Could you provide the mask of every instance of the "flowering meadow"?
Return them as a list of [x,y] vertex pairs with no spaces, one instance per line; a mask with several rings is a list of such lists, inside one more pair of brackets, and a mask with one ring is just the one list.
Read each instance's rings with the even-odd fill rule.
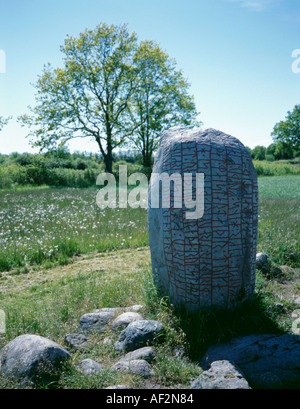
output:
[[119,248],[146,246],[148,241],[147,213],[145,209],[100,209],[96,203],[96,197],[97,191],[93,189],[52,189],[46,188],[44,189],[4,192],[0,192],[0,271],[7,271],[14,267],[44,264],[44,263],[57,261],[62,264],[68,261],[71,256],[89,252],[111,250]]
[[[67,264],[72,256],[97,251],[101,252],[123,248],[136,248],[148,245],[147,211],[141,208],[109,209],[101,210],[96,203],[97,190],[92,188],[86,189],[66,188],[54,189],[44,188],[15,191],[0,191],[0,271],[8,271],[16,267],[28,268],[35,265]],[[300,229],[300,176],[281,176],[279,177],[259,177],[259,192],[260,196],[259,217],[258,250],[268,253],[276,262],[298,267],[300,263],[299,233]]]

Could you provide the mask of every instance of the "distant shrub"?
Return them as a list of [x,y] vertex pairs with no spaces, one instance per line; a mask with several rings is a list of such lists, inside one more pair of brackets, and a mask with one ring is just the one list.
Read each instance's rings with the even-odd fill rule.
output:
[[259,177],[260,176],[277,176],[293,174],[296,175],[296,174],[300,174],[300,167],[295,166],[291,164],[282,162],[255,161],[254,159],[253,163]]
[[266,153],[265,158],[268,162],[274,162],[275,160],[275,156],[272,154],[267,154]]

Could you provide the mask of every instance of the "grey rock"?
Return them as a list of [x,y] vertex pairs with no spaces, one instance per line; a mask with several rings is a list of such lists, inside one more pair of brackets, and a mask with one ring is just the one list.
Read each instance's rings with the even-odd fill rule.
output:
[[59,378],[64,367],[71,357],[68,351],[60,345],[46,338],[36,335],[26,334],[16,338],[7,344],[0,352],[0,371],[1,375],[19,381],[22,386],[41,384],[47,385]]
[[128,353],[118,361],[124,361],[142,359],[148,361],[152,361],[154,357],[154,352],[153,347],[144,347]]
[[264,253],[257,253],[256,258],[256,267],[257,269],[262,271],[265,272],[269,271],[271,266],[271,261],[268,255]]
[[225,360],[221,361],[216,361],[212,363],[210,369],[202,373],[197,379],[193,381],[191,385],[191,389],[251,389],[248,383],[241,373],[241,371],[228,361]]
[[82,361],[81,361],[79,365],[77,367],[79,371],[85,375],[91,375],[100,373],[103,369],[103,366],[95,361],[91,359],[86,359]]
[[136,375],[138,375],[144,378],[149,378],[149,377],[154,375],[154,372],[150,365],[147,361],[140,359],[136,360],[132,360],[126,361],[123,360],[118,362],[112,366],[111,370],[114,370],[118,372],[127,372]]
[[104,389],[134,389],[131,386],[127,385],[120,384],[118,385],[113,385],[106,388]]
[[108,328],[108,323],[112,320],[113,316],[110,312],[101,312],[99,313],[91,313],[85,314],[80,318],[78,330],[81,333],[90,333],[94,332],[99,333],[105,332]]
[[297,310],[292,311],[291,316],[293,318],[300,318],[300,309],[295,309]]
[[294,302],[299,308],[300,306],[300,297],[299,297],[295,299]]
[[283,335],[266,334],[258,335],[255,334],[247,336],[235,338],[229,342],[222,344],[216,344],[208,349],[202,361],[202,367],[207,368],[215,361],[222,360],[227,360],[240,368],[249,384],[253,388],[274,388],[293,387],[300,384],[300,335],[291,335],[287,334]]
[[[169,297],[170,303],[194,311],[203,306],[211,306],[232,307],[253,295],[255,284],[255,266],[258,213],[258,198],[257,175],[248,151],[238,139],[213,129],[199,130],[174,127],[163,133],[155,160],[149,191],[148,218],[150,247],[151,251],[152,271],[155,283],[161,294]],[[170,208],[155,207],[155,199],[152,195],[159,184],[157,174],[179,175],[194,174],[193,191],[197,193],[199,214],[191,214],[196,210],[187,208],[185,200],[181,209],[178,203],[174,207],[174,191],[182,191],[184,197],[185,189],[181,182],[174,187],[175,183],[170,183]],[[196,173],[204,176],[204,190],[203,195],[201,182],[196,191]]]
[[139,313],[135,312],[124,312],[124,313],[118,316],[112,323],[111,328],[114,330],[118,330],[124,328],[130,324],[132,322],[140,320],[143,320],[143,316]]
[[86,338],[83,334],[79,334],[75,333],[77,334],[67,334],[64,339],[64,341],[67,346],[68,347],[74,349],[75,351],[78,350],[83,350],[88,348],[92,345],[91,344],[87,337]]
[[277,302],[275,302],[274,305],[280,312],[285,312],[285,309],[284,304]]
[[115,348],[120,352],[125,351],[132,351],[147,345],[147,343],[152,341],[155,337],[162,333],[163,329],[163,324],[157,321],[151,320],[141,320],[130,323],[121,333],[118,340],[115,344]]
[[103,340],[103,344],[106,345],[111,345],[113,341],[111,337],[105,337]]

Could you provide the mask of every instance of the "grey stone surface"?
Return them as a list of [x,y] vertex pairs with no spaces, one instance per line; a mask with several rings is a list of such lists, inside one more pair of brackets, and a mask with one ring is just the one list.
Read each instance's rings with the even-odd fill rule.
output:
[[263,334],[253,335],[235,338],[229,342],[222,344],[216,344],[208,349],[203,359],[202,364],[203,368],[208,368],[212,362],[220,360],[227,360],[240,368],[249,384],[253,388],[280,388],[293,387],[300,384],[300,335],[283,335]]
[[157,321],[151,320],[141,320],[130,323],[121,333],[118,340],[115,344],[115,348],[120,352],[125,351],[132,351],[147,345],[148,342],[150,342],[158,335],[163,331],[163,324]]
[[300,307],[300,297],[297,297],[294,301],[295,304],[299,307]]
[[124,313],[120,315],[115,318],[111,325],[111,328],[114,330],[118,330],[124,328],[130,324],[132,322],[140,320],[143,320],[143,316],[139,313],[135,312],[124,312]]
[[118,372],[127,372],[136,375],[138,375],[146,379],[155,374],[150,364],[147,361],[140,359],[137,360],[129,360],[127,361],[123,360],[118,362],[111,367],[111,370],[115,370]]
[[153,360],[154,356],[154,351],[153,347],[144,347],[128,353],[118,361],[124,361],[142,359],[148,361],[148,362]]
[[216,361],[212,363],[210,369],[202,373],[197,379],[193,381],[191,385],[191,389],[251,389],[248,383],[242,374],[240,370],[228,361],[224,360],[222,361]]
[[[197,130],[175,127],[163,133],[155,160],[149,191],[148,221],[153,275],[157,286],[163,295],[167,295],[172,303],[177,306],[183,305],[190,310],[196,310],[203,305],[232,306],[253,294],[255,283],[255,265],[257,234],[258,200],[257,175],[248,152],[239,140],[214,129]],[[174,208],[174,184],[171,183],[171,199],[170,208],[153,208],[151,194],[157,182],[153,174],[164,174],[172,175],[176,173],[182,175],[187,174],[204,174],[204,215],[196,219],[189,219],[192,209],[187,209],[185,202],[182,208]],[[196,183],[194,179],[192,191],[196,192]],[[197,191],[201,201],[201,186]],[[184,198],[184,182],[181,186]]]
[[103,369],[103,366],[95,361],[91,359],[84,359],[84,360],[80,362],[80,363],[77,367],[78,370],[85,375],[91,375],[100,373]]
[[67,334],[64,339],[66,346],[75,350],[83,350],[88,348],[92,345],[91,344],[87,337],[86,338],[83,334],[79,334],[75,333],[76,334]]
[[132,387],[128,385],[119,384],[117,385],[112,385],[104,389],[133,389]]
[[268,255],[264,253],[257,253],[256,258],[256,268],[262,271],[263,272],[267,272],[269,271],[271,267],[271,263],[270,259]]
[[0,352],[0,372],[3,376],[17,380],[23,386],[41,384],[46,385],[58,379],[65,364],[71,357],[67,350],[60,345],[46,338],[36,335],[26,334],[16,338],[3,347]]
[[109,322],[113,319],[114,315],[113,315],[109,312],[101,312],[99,313],[91,313],[85,314],[80,318],[79,325],[78,329],[79,333],[84,333],[88,334],[94,332],[100,333],[105,332],[108,328],[108,326]]

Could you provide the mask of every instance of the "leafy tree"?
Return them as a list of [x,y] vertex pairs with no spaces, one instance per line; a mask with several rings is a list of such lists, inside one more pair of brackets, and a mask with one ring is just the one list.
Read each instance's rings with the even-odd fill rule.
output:
[[300,150],[300,105],[295,105],[293,112],[288,111],[285,121],[281,121],[275,125],[272,134],[275,142],[279,142],[281,145],[281,149],[285,148],[290,148],[290,150]]
[[36,106],[30,109],[32,115],[23,115],[19,119],[23,125],[27,125],[32,129],[29,135],[33,136],[32,144],[46,150],[55,147],[59,144],[63,145],[72,138],[92,138],[96,141],[103,156],[107,173],[112,171],[112,153],[114,149],[123,144],[125,138],[133,132],[132,125],[128,117],[128,104],[136,85],[136,73],[131,62],[137,47],[137,41],[135,33],[130,34],[125,25],[119,26],[103,24],[98,25],[95,30],[87,30],[77,38],[68,36],[61,50],[64,55],[64,68],[53,69],[49,63],[35,85],[37,91],[36,98]]
[[253,159],[258,160],[264,160],[265,158],[266,148],[263,146],[257,146],[251,151],[251,155]]
[[176,64],[154,41],[142,41],[134,57],[134,62],[138,75],[138,87],[132,97],[130,104],[130,110],[131,118],[135,127],[135,131],[131,140],[142,156],[142,161],[145,166],[150,167],[151,165],[153,151],[157,148],[159,137],[164,130],[172,126],[177,125],[194,126],[200,124],[196,121],[197,113],[193,98],[188,93],[189,85],[183,77],[182,72],[176,70]]

